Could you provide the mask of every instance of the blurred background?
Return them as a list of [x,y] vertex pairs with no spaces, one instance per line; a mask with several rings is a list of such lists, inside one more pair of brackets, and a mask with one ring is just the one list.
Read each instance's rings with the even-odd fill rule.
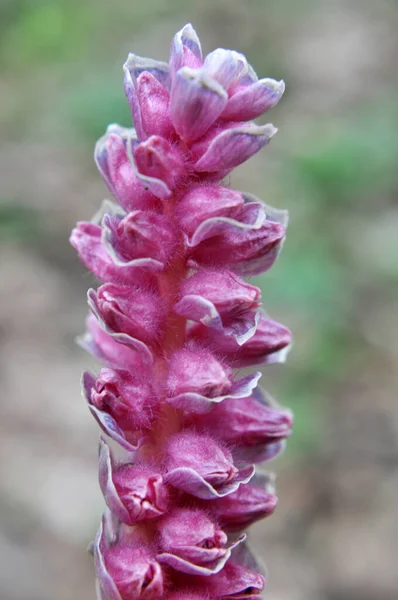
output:
[[398,499],[398,333],[397,329],[398,279],[398,149],[397,60],[398,2],[391,0],[200,0],[0,0],[0,129],[0,281],[0,456],[0,596],[2,600],[94,600],[92,560],[85,549],[95,533],[103,503],[96,480],[97,429],[80,397],[80,372],[95,365],[73,342],[82,330],[86,312],[85,293],[92,281],[68,244],[68,235],[76,220],[89,219],[108,193],[92,161],[93,144],[111,121],[130,126],[130,117],[123,91],[121,67],[129,51],[166,60],[172,34],[192,20],[206,53],[216,47],[232,47],[246,54],[259,75],[286,79],[288,91],[268,117],[280,130],[267,149],[234,172],[230,185],[256,194],[269,204],[290,209],[290,228],[283,254],[273,270],[258,279],[267,311],[292,329],[296,340],[287,365],[267,368],[263,379],[273,395],[296,412],[295,433],[284,456],[271,466],[276,470],[280,503],[274,516],[253,529],[252,540],[270,573],[266,597],[283,600],[395,600],[398,595]]

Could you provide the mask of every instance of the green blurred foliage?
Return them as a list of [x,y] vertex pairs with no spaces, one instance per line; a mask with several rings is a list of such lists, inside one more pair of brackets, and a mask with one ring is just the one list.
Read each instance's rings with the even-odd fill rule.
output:
[[7,2],[3,10],[3,24],[8,20],[8,25],[3,33],[1,41],[1,54],[3,61],[13,68],[23,67],[28,68],[33,65],[77,58],[84,52],[89,39],[90,29],[92,24],[88,7],[78,0],[42,1],[20,1],[14,2]]

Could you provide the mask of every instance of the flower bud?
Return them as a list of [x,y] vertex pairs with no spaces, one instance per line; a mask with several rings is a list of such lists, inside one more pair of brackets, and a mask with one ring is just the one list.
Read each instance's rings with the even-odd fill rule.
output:
[[158,561],[184,573],[195,575],[210,575],[220,571],[230,556],[232,549],[245,539],[244,536],[237,539],[233,544],[229,544],[225,533],[214,524],[203,511],[180,508],[175,510],[161,520],[158,527],[161,552],[157,556]]
[[171,437],[168,442],[165,455],[165,465],[166,471],[165,480],[174,487],[199,498],[208,500],[229,494],[238,488],[240,484],[248,482],[254,473],[254,467],[247,467],[239,469],[234,465],[232,455],[227,449],[220,446],[210,437],[187,430]]
[[216,330],[198,325],[194,326],[189,333],[191,338],[207,345],[215,350],[229,362],[234,368],[265,364],[284,362],[290,347],[292,339],[290,330],[279,323],[268,318],[264,315],[261,315],[255,332],[241,347],[233,337],[224,335]]
[[255,119],[274,106],[278,103],[285,90],[285,85],[283,80],[277,81],[267,78],[265,78],[245,86],[234,85],[233,93],[229,98],[226,106],[221,115],[222,120],[239,121],[246,121]]
[[244,200],[243,196],[240,192],[224,187],[217,185],[196,185],[190,187],[188,191],[179,201],[176,206],[176,217],[180,225],[185,233],[191,236],[204,221],[216,217],[233,217],[243,205]]
[[116,263],[104,245],[102,238],[102,229],[100,226],[90,222],[79,222],[76,227],[72,232],[70,239],[72,246],[77,250],[79,257],[88,269],[101,281],[128,285],[132,283],[140,283],[144,285],[150,281],[148,276],[143,272],[137,269],[134,264],[124,264]]
[[127,211],[135,209],[160,209],[160,203],[157,197],[147,190],[141,181],[139,180],[127,155],[126,148],[129,139],[132,135],[132,131],[115,125],[108,127],[106,134],[97,142],[95,150],[95,159],[98,167],[108,187],[120,205]]
[[239,76],[243,72],[247,69],[247,62],[245,56],[233,50],[218,48],[207,55],[204,61],[203,67],[211,77],[218,81],[227,91]]
[[197,577],[193,578],[192,584],[198,592],[206,593],[211,598],[218,598],[221,600],[261,600],[261,593],[265,585],[265,578],[259,573],[254,572],[242,565],[238,564],[231,559],[218,574],[205,577]]
[[170,94],[156,77],[151,73],[147,71],[143,71],[139,76],[137,80],[137,99],[140,106],[141,118],[142,127],[146,137],[153,135],[157,135],[168,139],[176,136],[174,130],[169,113]]
[[258,463],[273,458],[283,450],[283,440],[290,436],[293,420],[291,412],[276,406],[274,401],[258,387],[252,395],[238,400],[234,399],[227,399],[214,407],[210,414],[204,415],[197,415],[187,418],[187,424],[195,425],[197,429],[213,436],[217,435],[226,443],[234,447],[234,456],[236,460]]
[[232,381],[232,373],[230,369],[218,361],[210,351],[192,344],[174,353],[169,362],[169,369],[167,383],[167,402],[177,408],[199,414],[209,411],[214,404],[220,402],[229,397],[243,397],[247,395],[247,390],[254,390],[261,373],[255,373],[235,382]]
[[116,341],[113,336],[104,331],[93,314],[89,314],[86,321],[87,332],[77,340],[80,346],[99,360],[110,367],[134,371],[140,370],[143,373],[144,365],[142,359],[139,353],[125,345]]
[[205,415],[195,417],[195,425],[212,435],[218,435],[222,440],[231,445],[246,446],[254,446],[271,443],[284,439],[291,434],[293,416],[289,410],[276,407],[271,405],[272,400],[264,396],[258,388],[255,393],[249,397],[237,399],[227,399],[215,406],[211,412]]
[[123,464],[115,466],[109,447],[102,439],[100,445],[99,468],[99,479],[102,492],[109,509],[124,523],[131,526],[147,519],[157,518],[167,511],[169,503],[169,494],[168,487],[164,482],[160,473],[146,465]]
[[114,371],[110,369],[102,369],[97,379],[88,372],[83,374],[83,393],[90,411],[103,431],[120,445],[129,451],[134,452],[141,443],[147,429],[156,415],[156,408],[157,400],[150,385],[142,380],[135,380],[132,375],[124,371]]
[[172,130],[168,116],[168,92],[170,85],[168,67],[166,63],[141,57],[130,53],[123,67],[124,75],[124,87],[127,99],[129,103],[137,136],[141,142],[153,133],[161,135],[166,134],[171,134]]
[[175,312],[193,321],[201,322],[205,326],[213,328],[235,338],[238,344],[242,344],[254,334],[257,324],[258,318],[256,309],[258,309],[261,292],[259,288],[249,285],[230,271],[211,269],[201,269],[191,277],[185,280],[180,288],[182,297],[174,308]]
[[146,343],[155,342],[161,333],[164,319],[164,311],[161,299],[158,295],[151,291],[129,286],[121,286],[113,284],[103,284],[97,291],[89,290],[89,301],[90,307],[106,325],[112,331],[122,333]]
[[232,385],[232,370],[227,366],[225,366],[215,359],[211,352],[196,346],[190,346],[174,353],[169,362],[169,372],[167,384],[168,392],[169,397],[174,397],[187,392],[193,392],[207,397],[212,398],[227,394],[231,389]]
[[70,237],[70,243],[76,249],[81,260],[90,271],[99,279],[106,282],[112,282],[128,283],[129,279],[123,270],[115,265],[103,245],[101,239],[102,230],[100,226],[89,222],[78,222],[76,228],[74,228]]
[[194,166],[195,170],[200,173],[209,172],[220,172],[223,176],[235,167],[243,163],[269,143],[271,139],[278,130],[271,124],[260,126],[250,123],[243,123],[232,124],[228,123],[224,126],[211,128],[206,135],[192,145],[192,154],[195,161]]
[[281,223],[267,218],[265,207],[256,202],[249,202],[242,207],[239,213],[234,215],[233,219],[216,218],[207,220],[200,225],[192,236],[189,242],[191,249],[190,260],[194,265],[211,266],[228,268],[239,274],[248,275],[258,274],[270,268],[278,256],[285,234],[285,228]]
[[109,215],[105,215],[103,223],[105,232],[105,242],[117,265],[136,266],[154,271],[162,270],[165,264],[172,261],[177,243],[175,231],[165,216],[149,211],[132,211],[123,218],[113,217]]
[[212,508],[221,526],[227,531],[232,532],[239,531],[249,526],[253,523],[272,514],[275,509],[277,502],[277,497],[275,494],[274,488],[270,481],[259,476],[252,477],[251,482],[240,486],[237,490],[226,496],[217,500],[212,504]]
[[181,181],[184,174],[184,162],[182,154],[165,139],[159,136],[152,135],[149,139],[137,145],[134,150],[134,158],[139,173],[149,178],[159,180],[165,184],[169,190],[173,190]]
[[126,544],[121,541],[106,539],[107,533],[105,529],[104,521],[98,532],[94,548],[95,565],[99,584],[100,600],[159,600],[163,594],[163,576],[161,566],[151,554],[150,550],[142,544]]

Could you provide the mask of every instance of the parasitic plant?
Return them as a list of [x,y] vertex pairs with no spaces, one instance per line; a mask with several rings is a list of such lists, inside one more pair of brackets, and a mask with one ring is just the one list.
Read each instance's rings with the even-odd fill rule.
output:
[[259,598],[265,579],[247,546],[244,530],[254,522],[272,513],[276,504],[272,475],[259,472],[255,465],[279,455],[293,423],[290,411],[280,408],[258,385],[261,373],[238,374],[237,368],[283,361],[291,342],[290,330],[267,316],[260,305],[260,290],[241,278],[265,272],[275,262],[285,237],[287,213],[267,206],[250,194],[234,190],[221,183],[232,170],[266,145],[277,130],[271,124],[259,125],[251,122],[276,104],[285,90],[283,81],[259,79],[242,53],[218,48],[203,59],[199,39],[190,24],[174,36],[169,64],[130,54],[124,66],[124,86],[133,117],[134,130],[111,124],[94,149],[96,162],[117,204],[107,201],[92,222],[79,222],[70,239],[84,264],[102,283],[88,294],[90,313],[81,345],[104,364],[98,375],[83,374],[83,389],[90,411],[102,430],[99,454],[99,481],[107,506],[94,546],[99,600],[181,600]]

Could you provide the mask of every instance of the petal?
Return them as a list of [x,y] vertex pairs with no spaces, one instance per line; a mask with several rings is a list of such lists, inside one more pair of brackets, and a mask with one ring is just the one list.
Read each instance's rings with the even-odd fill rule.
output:
[[149,202],[152,194],[158,198],[165,199],[171,194],[165,183],[155,178],[147,176],[139,172],[132,153],[139,143],[134,129],[124,128],[114,123],[108,127],[104,136],[97,141],[94,154],[97,165],[109,188],[121,205],[128,209],[134,203],[134,196],[138,195],[135,206],[141,209],[143,201]]
[[249,466],[240,469],[238,475],[230,482],[220,485],[216,488],[206,481],[205,478],[192,468],[186,467],[179,467],[171,470],[165,476],[165,481],[174,487],[186,493],[201,499],[208,500],[223,497],[237,490],[241,483],[245,484],[251,479],[254,474],[255,470],[253,466]]
[[[164,267],[163,263],[153,258],[147,257],[132,258],[131,260],[125,259],[120,253],[117,248],[118,240],[116,228],[116,222],[109,215],[105,215],[102,224],[102,240],[103,246],[107,251],[117,269],[117,267],[128,269],[141,269],[156,273],[163,271]],[[139,272],[135,271],[138,276]],[[129,216],[133,214],[131,212]],[[137,278],[135,282],[137,284]]]
[[250,600],[261,600],[261,593],[265,584],[265,578],[254,569],[250,570],[244,566],[236,563],[235,560],[236,550],[231,559],[219,573],[205,578],[195,578],[195,589],[203,590],[212,598],[221,598],[224,600],[243,600],[248,598]]
[[145,368],[141,358],[137,351],[135,351],[125,345],[118,342],[114,339],[113,334],[108,334],[102,329],[94,315],[90,313],[86,321],[87,331],[83,336],[77,338],[77,343],[86,351],[110,367],[118,369],[124,369],[128,371],[136,372]]
[[178,70],[184,66],[197,67],[201,66],[202,62],[202,54],[200,41],[195,31],[190,23],[188,23],[179,31],[175,35],[172,41],[169,66],[171,74],[174,75]]
[[257,464],[269,461],[274,459],[283,453],[286,447],[286,440],[281,440],[274,443],[249,447],[240,447],[235,449],[234,454],[235,459],[244,462]]
[[230,557],[232,550],[245,540],[246,536],[242,535],[225,548],[226,551],[224,556],[206,567],[197,565],[175,555],[170,553],[164,552],[157,555],[157,560],[162,563],[166,564],[174,569],[187,574],[194,575],[201,575],[208,576],[219,572],[224,566]]
[[137,94],[141,112],[141,123],[146,136],[157,135],[167,138],[175,137],[175,133],[171,121],[169,112],[170,94],[152,74],[148,72],[142,72],[138,78],[137,83]]
[[144,140],[147,136],[143,127],[140,103],[137,94],[137,80],[140,74],[146,72],[150,74],[165,88],[169,89],[169,73],[167,63],[137,56],[137,55],[130,53],[126,61],[123,66],[124,76],[124,85],[125,93],[131,109],[134,125],[140,140]]
[[189,246],[194,248],[206,240],[213,237],[218,236],[229,230],[234,230],[234,233],[256,230],[260,229],[266,219],[266,215],[262,203],[250,203],[243,206],[241,210],[238,214],[239,220],[235,218],[219,216],[209,218],[203,221],[197,228],[192,236],[189,240]]
[[112,478],[114,467],[112,454],[107,443],[101,437],[99,444],[99,479],[100,487],[106,503],[109,509],[123,522],[129,525],[134,525],[126,508],[121,501],[116,489]]
[[279,209],[271,206],[267,204],[256,196],[245,191],[244,197],[247,204],[252,205],[257,203],[261,204],[262,207],[265,213],[265,218],[269,221],[281,224],[286,230],[287,226],[288,226],[289,214],[286,209]]
[[205,134],[222,112],[227,103],[228,98],[227,94],[220,84],[207,75],[206,71],[202,69],[198,70],[184,67],[177,72],[172,85],[170,104],[171,116],[175,129],[184,140],[189,143]]
[[116,332],[108,327],[103,319],[97,303],[97,297],[94,290],[90,289],[88,292],[88,304],[92,312],[98,321],[103,330],[112,337],[114,341],[123,344],[139,353],[145,364],[152,365],[153,361],[153,357],[152,353],[148,347],[144,342],[125,333]]
[[[285,228],[276,221],[268,219],[263,205],[253,202],[248,202],[234,219],[221,217],[206,220],[197,228],[191,239],[187,239],[187,244],[193,248],[188,261],[193,267],[197,265],[228,268],[238,274],[249,275],[258,274],[270,268],[275,261],[282,247],[285,236]],[[216,243],[212,240],[216,236]]]
[[94,387],[95,377],[86,371],[82,378],[82,393],[87,402],[90,411],[101,428],[108,436],[129,452],[135,452],[139,446],[133,444],[128,441],[125,434],[117,424],[114,418],[107,413],[96,408],[91,401],[91,389]]
[[204,62],[203,67],[208,73],[212,77],[216,80],[227,90],[239,76],[241,74],[247,71],[247,62],[245,56],[233,50],[218,48],[207,55]]
[[228,532],[236,532],[248,527],[255,522],[272,514],[277,506],[278,499],[275,493],[275,476],[271,473],[261,473],[254,475],[248,484],[241,485],[236,491],[213,504],[214,513],[217,517],[217,521],[224,530]]
[[[147,144],[143,143],[139,144],[137,139],[127,132],[125,142],[126,148],[126,152],[135,176],[145,189],[149,191],[157,197],[163,200],[168,198],[171,196],[171,192],[166,182],[154,176],[142,173],[138,168],[136,160],[136,152],[141,162],[145,162],[146,158],[148,163],[150,163],[152,150],[151,144]],[[150,140],[155,137],[156,138],[159,136],[151,136]]]
[[122,600],[122,599],[116,586],[106,567],[103,553],[106,547],[105,533],[104,528],[104,518],[103,518],[96,536],[94,547],[94,562],[97,575],[99,582],[99,587],[101,591],[101,598],[104,594],[106,600]]
[[178,202],[176,206],[176,217],[183,230],[187,235],[191,236],[200,225],[203,222],[210,218],[217,217],[233,217],[239,210],[243,206],[244,200],[242,193],[219,185],[193,185],[187,192]]
[[249,310],[235,319],[229,324],[224,326],[221,316],[215,305],[204,297],[199,295],[190,294],[185,296],[174,306],[174,312],[191,320],[199,322],[208,327],[211,327],[222,332],[226,335],[234,337],[239,346],[243,344],[254,335],[260,317],[256,310]]
[[138,178],[146,178],[152,181],[150,190],[161,198],[165,198],[169,196],[172,189],[178,185],[186,174],[183,152],[160,136],[152,135],[146,140],[131,147],[133,152],[132,159],[134,162]]
[[209,398],[198,393],[190,392],[183,393],[173,397],[167,398],[167,402],[174,407],[184,411],[196,414],[203,414],[209,412],[214,405],[219,403],[228,398],[242,398],[250,395],[257,384],[261,376],[261,373],[256,372],[233,383],[232,387],[229,393],[217,397]]
[[194,168],[199,172],[228,171],[242,163],[258,152],[262,148],[268,144],[270,140],[278,130],[271,124],[261,126],[251,125],[240,125],[228,128],[214,137],[199,160],[195,163]]
[[262,79],[251,85],[239,89],[230,97],[226,106],[221,116],[222,119],[236,121],[247,121],[255,119],[274,106],[278,103],[284,92],[285,88],[284,80],[278,81],[271,79]]
[[205,344],[217,352],[232,364],[233,368],[238,368],[264,364],[272,364],[285,361],[287,355],[291,347],[291,331],[281,324],[273,320],[268,318],[265,314],[261,314],[256,330],[253,336],[240,346],[232,337],[224,335],[216,330],[208,328],[198,324],[192,326],[189,330],[189,338],[199,343]]

